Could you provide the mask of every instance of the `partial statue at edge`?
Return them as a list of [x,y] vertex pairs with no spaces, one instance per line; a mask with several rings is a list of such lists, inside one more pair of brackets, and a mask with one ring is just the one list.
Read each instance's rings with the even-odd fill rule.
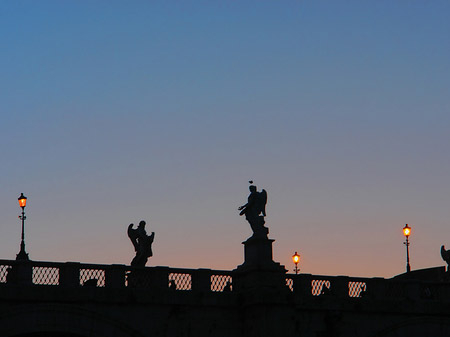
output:
[[246,219],[249,223],[253,232],[253,237],[267,238],[268,228],[264,226],[265,222],[264,217],[266,216],[265,207],[267,200],[267,193],[264,189],[260,192],[257,192],[257,187],[253,185],[253,181],[248,181],[251,185],[249,186],[250,194],[248,197],[248,202],[244,205],[237,209],[241,211],[239,215],[241,216],[245,214]]
[[442,245],[441,248],[441,256],[443,260],[447,263],[447,271],[449,271],[450,263],[450,250],[446,250],[444,245]]
[[136,229],[133,229],[133,224],[128,225],[128,235],[136,251],[136,255],[131,262],[131,266],[144,267],[148,260],[148,258],[152,256],[152,245],[154,238],[155,234],[153,231],[151,235],[147,235],[145,228],[146,222],[142,220]]

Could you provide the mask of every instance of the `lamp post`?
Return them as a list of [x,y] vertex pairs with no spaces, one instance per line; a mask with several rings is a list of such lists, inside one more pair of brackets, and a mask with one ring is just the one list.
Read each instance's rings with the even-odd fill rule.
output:
[[18,199],[19,203],[19,205],[22,209],[22,213],[19,217],[20,220],[21,218],[22,225],[21,242],[20,247],[20,251],[16,256],[16,260],[26,261],[30,260],[29,259],[28,255],[25,250],[24,231],[24,223],[26,218],[24,208],[25,210],[27,199],[27,197],[25,197],[22,192]]
[[407,226],[409,225],[407,223],[403,229],[403,233],[406,239],[404,243],[406,246],[407,257],[407,261],[406,270],[408,274],[411,270],[410,266],[409,249],[410,242],[409,241],[409,237],[411,233],[411,227]]
[[298,264],[300,260],[300,256],[296,251],[295,253],[292,257],[293,261],[295,265],[294,271],[296,275],[297,275],[299,271]]

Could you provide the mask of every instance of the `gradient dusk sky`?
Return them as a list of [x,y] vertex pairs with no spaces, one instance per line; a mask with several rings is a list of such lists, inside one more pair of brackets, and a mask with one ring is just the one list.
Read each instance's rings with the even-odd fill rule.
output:
[[299,1],[26,1],[0,1],[0,141],[2,158],[0,200],[0,259],[14,259],[19,250],[20,232],[18,197],[22,191],[28,197],[25,247],[33,260],[129,264],[135,253],[126,233],[127,225],[146,219],[148,232],[155,231],[154,254],[147,265],[195,268],[232,269],[243,262],[243,241],[251,235],[250,227],[236,209],[247,201],[249,180],[268,191],[267,224],[274,242],[274,259],[293,271],[291,256],[297,250],[301,256],[300,271],[312,274],[391,277],[406,270],[406,253],[402,228],[407,222],[411,227],[411,268],[416,269],[444,265],[439,253],[442,243],[450,247],[450,0]]

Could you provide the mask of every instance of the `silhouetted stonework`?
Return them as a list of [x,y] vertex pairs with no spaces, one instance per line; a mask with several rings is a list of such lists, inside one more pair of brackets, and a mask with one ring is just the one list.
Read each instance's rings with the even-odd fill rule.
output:
[[[132,266],[84,264],[74,262],[57,263],[22,260],[0,260],[0,337],[304,337],[347,337],[450,336],[450,274],[442,267],[413,271],[391,279],[323,276],[304,274],[297,275],[287,274],[285,267],[273,261],[272,248],[274,240],[269,239],[264,219],[267,194],[264,190],[260,193],[252,184],[247,204],[239,208],[253,229],[253,235],[244,242],[244,263],[232,271],[201,269],[196,270],[164,267],[144,267],[148,257],[152,256],[151,245],[155,234],[147,235],[142,222],[136,231],[131,224],[128,233],[137,253]],[[441,253],[445,261],[450,261],[449,253],[442,246]]]
[[[408,273],[393,279],[320,276],[307,274],[287,275],[285,267],[273,261],[272,250],[273,240],[268,238],[268,230],[264,225],[266,193],[257,203],[256,209],[248,218],[254,232],[244,243],[244,263],[232,271],[201,269],[196,270],[164,267],[143,267],[152,250],[140,255],[139,233],[130,226],[129,235],[137,251],[134,266],[0,260],[0,337],[297,337],[400,336],[450,336],[450,282],[444,267]],[[249,203],[241,207],[243,211],[252,207],[253,197],[249,196]],[[149,237],[142,231],[143,244]],[[256,193],[256,187],[251,187],[251,193]]]
[[[74,263],[25,262],[0,260],[0,324],[2,337],[39,337],[43,336],[98,337],[206,337],[325,336],[450,336],[450,321],[448,311],[450,304],[450,285],[444,267],[409,273],[393,279],[319,276],[306,274],[288,275],[280,264],[256,261],[248,261],[233,271],[221,271],[206,269],[193,270],[163,267],[139,268],[120,265],[93,265]],[[140,284],[129,284],[126,276],[132,271],[139,275]],[[7,276],[14,269],[14,279]],[[246,244],[258,244],[247,240]]]

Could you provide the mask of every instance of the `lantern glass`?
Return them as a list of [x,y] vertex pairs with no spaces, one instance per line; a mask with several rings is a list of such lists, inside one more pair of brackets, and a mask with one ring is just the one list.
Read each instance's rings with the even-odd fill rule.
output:
[[403,233],[405,237],[409,237],[411,233],[411,229],[408,225],[407,223],[403,229]]
[[19,198],[18,197],[19,205],[19,206],[23,208],[26,207],[27,197],[24,196],[22,192]]
[[297,264],[299,263],[300,257],[296,251],[295,253],[292,257],[294,263]]

